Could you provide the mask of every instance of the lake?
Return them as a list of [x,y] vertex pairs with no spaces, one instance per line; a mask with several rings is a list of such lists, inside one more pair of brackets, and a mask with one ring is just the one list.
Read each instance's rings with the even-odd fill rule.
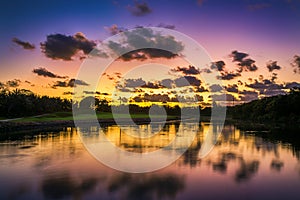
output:
[[[216,144],[211,152],[203,158],[199,159],[199,152],[209,125],[208,123],[193,124],[199,127],[192,143],[188,150],[177,160],[165,168],[150,173],[125,173],[112,169],[101,163],[90,154],[82,143],[78,129],[66,127],[56,131],[41,131],[37,134],[33,135],[29,132],[19,139],[10,139],[2,140],[0,144],[0,199],[186,199],[300,199],[300,156],[299,147],[286,142],[264,138],[253,132],[242,131],[233,125],[225,125],[222,134],[217,140]],[[138,139],[127,135],[116,125],[108,125],[103,128],[105,134],[111,143],[117,147],[129,152],[143,153],[154,151],[163,147],[172,141],[177,131],[180,135],[180,130],[188,131],[184,124],[176,123],[169,123],[163,127],[159,135],[154,135],[150,141]],[[124,127],[128,131],[146,132],[150,130],[150,125],[144,124],[134,128]],[[97,140],[97,133],[92,138]]]

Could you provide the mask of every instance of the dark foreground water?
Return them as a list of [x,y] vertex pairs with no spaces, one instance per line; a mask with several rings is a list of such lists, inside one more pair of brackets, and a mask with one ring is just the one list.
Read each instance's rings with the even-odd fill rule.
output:
[[[86,151],[79,138],[78,133],[74,128],[65,128],[61,131],[48,133],[44,132],[34,136],[27,136],[22,139],[1,141],[0,146],[0,199],[300,199],[300,173],[299,148],[283,142],[265,139],[258,136],[253,132],[243,132],[231,125],[227,125],[213,150],[203,159],[198,158],[199,151],[208,125],[202,123],[195,139],[188,151],[179,159],[171,165],[155,172],[140,174],[123,173],[109,168],[99,162]],[[170,124],[165,126],[159,136],[150,143],[128,137],[120,132],[119,126],[109,126],[105,128],[106,135],[115,145],[128,151],[141,152],[153,151],[169,142],[181,124]],[[140,130],[147,130],[147,125],[139,125]]]

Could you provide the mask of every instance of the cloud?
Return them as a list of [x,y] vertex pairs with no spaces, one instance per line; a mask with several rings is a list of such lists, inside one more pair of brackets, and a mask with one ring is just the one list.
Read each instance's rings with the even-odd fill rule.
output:
[[229,56],[233,58],[233,62],[234,62],[238,63],[239,67],[238,72],[247,71],[256,71],[258,69],[256,65],[254,60],[250,58],[246,58],[250,55],[249,54],[241,52],[239,52],[235,50],[236,51],[232,51],[231,55]]
[[52,88],[56,89],[54,88],[58,87],[76,87],[76,85],[88,86],[89,84],[84,81],[76,79],[75,80],[74,78],[69,80],[63,81],[57,81],[53,84]]
[[137,2],[136,1],[134,6],[129,6],[127,7],[128,11],[130,11],[132,15],[137,16],[143,16],[148,14],[152,12],[151,8],[150,8],[146,2],[141,3]]
[[67,78],[67,76],[61,76],[53,73],[49,71],[45,68],[40,67],[40,68],[33,69],[33,71],[32,72],[37,74],[38,76],[42,76],[52,78]]
[[226,87],[225,87],[227,92],[238,93],[238,88],[237,84],[232,84],[234,85],[229,85]]
[[27,50],[31,50],[35,49],[35,45],[28,42],[23,41],[17,38],[13,38],[12,41],[13,42],[18,45],[22,47],[22,48]]
[[115,35],[122,32],[126,31],[128,29],[122,28],[124,27],[119,27],[115,24],[114,24],[109,27],[105,27],[105,28],[109,33],[111,35]]
[[193,76],[184,76],[182,77],[176,78],[174,81],[175,85],[178,87],[193,86],[199,86],[201,85],[201,81],[195,77]]
[[212,62],[211,66],[209,67],[213,70],[222,71],[224,70],[225,62],[223,61],[218,61],[216,62]]
[[160,83],[151,82],[147,82],[146,84],[141,86],[141,87],[146,88],[157,89],[165,87],[159,84]]
[[290,83],[286,83],[285,86],[286,89],[299,88],[300,90],[300,83],[294,82],[288,82]]
[[231,94],[215,94],[208,96],[211,97],[213,101],[238,101],[238,99],[234,96]]
[[[210,68],[211,70],[215,70],[221,73],[219,74],[221,75],[217,75],[217,78],[223,80],[231,80],[239,76],[241,76],[240,72],[231,72],[233,71],[227,72],[229,71],[225,70],[225,65],[226,65],[224,61],[220,60],[221,61],[212,62]],[[243,56],[239,55],[237,55],[241,57]],[[209,73],[212,71],[208,71]]]
[[126,79],[125,82],[125,87],[133,88],[138,87],[140,87],[146,84],[146,82],[141,78],[137,78],[139,79]]
[[157,27],[158,27],[170,29],[173,29],[171,30],[175,29],[175,25],[166,24],[162,23],[158,24]]
[[74,92],[68,91],[67,92],[63,92],[63,95],[74,95]]
[[297,72],[300,73],[300,56],[296,55],[295,54],[293,62],[291,64],[294,68],[294,72],[297,73]]
[[197,68],[193,66],[189,65],[188,67],[179,67],[179,66],[176,68],[171,70],[171,71],[176,72],[181,72],[185,75],[195,75],[200,74],[200,70]]
[[254,91],[248,91],[244,90],[239,93],[242,94],[238,97],[242,100],[241,101],[247,102],[252,101],[258,99],[258,92]]
[[174,81],[170,79],[164,79],[159,83],[162,85],[167,88],[171,89],[173,86]]
[[[46,55],[46,57],[56,60],[63,60],[68,61],[72,60],[72,57],[76,55],[80,52],[84,55],[88,55],[96,46],[96,45],[95,41],[89,40],[87,39],[83,33],[79,32],[72,36],[71,36],[60,34],[51,34],[47,36],[47,40],[43,43],[40,44],[42,52]],[[104,52],[100,52],[96,54],[103,57],[107,56]]]
[[217,76],[218,79],[227,80],[231,80],[237,77],[241,76],[242,75],[238,72],[229,72],[225,71],[220,73],[222,74]]
[[13,87],[14,88],[19,87],[19,86],[21,82],[19,79],[13,79],[15,80],[10,80],[6,82],[6,86],[9,87]]
[[251,4],[247,6],[247,9],[251,11],[255,11],[260,10],[271,7],[271,4],[265,3],[257,3],[255,4]]
[[176,41],[174,37],[169,35],[163,35],[148,28],[138,28],[130,31],[124,32],[123,39],[122,37],[122,42],[108,41],[108,47],[124,61],[139,60],[143,61],[149,58],[165,58],[169,59],[177,57],[181,52],[184,48],[182,42]]
[[217,84],[214,84],[209,87],[211,92],[219,92],[223,90],[223,87],[222,86]]
[[274,70],[280,70],[281,68],[278,64],[277,66],[277,61],[269,61],[266,66],[267,66],[267,67],[270,73],[271,72]]
[[203,92],[207,92],[209,91],[202,86],[199,87],[197,87],[195,91],[196,92],[201,92],[199,93]]

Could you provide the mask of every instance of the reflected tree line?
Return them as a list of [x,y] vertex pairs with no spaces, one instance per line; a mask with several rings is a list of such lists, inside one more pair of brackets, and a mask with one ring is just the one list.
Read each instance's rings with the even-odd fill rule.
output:
[[[179,193],[184,191],[186,187],[186,178],[183,174],[170,172],[166,173],[160,173],[158,172],[147,174],[112,173],[112,175],[102,174],[83,174],[79,176],[67,171],[68,169],[54,169],[42,174],[39,190],[46,199],[58,199],[69,198],[80,199],[87,196],[92,197],[106,197],[112,199],[175,199]],[[219,148],[218,152],[219,157],[214,161],[204,160],[200,160],[198,156],[203,140],[203,128],[200,124],[200,130],[191,146],[175,164],[180,162],[184,165],[192,168],[199,167],[207,163],[214,172],[226,175],[230,164],[236,163],[236,167],[232,177],[235,182],[241,184],[250,180],[258,173],[262,160],[258,159],[247,159],[243,153],[235,150],[240,148],[241,142],[248,135],[241,135],[236,138],[232,136],[234,130],[230,128],[224,129],[228,131],[222,135],[226,135],[218,142],[215,148]],[[251,136],[246,143],[251,144],[251,151],[261,152],[262,154],[269,153],[274,154],[274,158],[270,163],[270,169],[279,172],[284,168],[284,163],[280,159],[279,145],[268,141],[262,138]],[[81,151],[69,151],[70,147],[78,149],[75,143],[67,143],[71,146],[67,148],[63,148],[61,152],[62,156],[57,156],[53,161],[51,154],[56,153],[51,151],[47,151],[46,155],[41,155],[45,158],[38,157],[34,166],[38,172],[42,172],[44,168],[67,157],[80,159],[80,155]],[[76,136],[71,129],[58,134],[54,134],[50,137],[45,135],[40,135],[41,139],[27,139],[27,143],[22,145],[27,145],[37,141],[46,143],[47,140],[51,141],[56,138],[66,141]],[[11,197],[17,198],[27,193],[30,193],[32,188],[23,186],[26,184],[21,184],[14,191],[10,193]],[[231,145],[230,151],[226,148],[222,149],[222,145],[227,146],[227,143]],[[169,126],[164,126],[163,129],[168,132]],[[180,124],[176,123],[176,130]],[[20,194],[15,192],[20,190]]]

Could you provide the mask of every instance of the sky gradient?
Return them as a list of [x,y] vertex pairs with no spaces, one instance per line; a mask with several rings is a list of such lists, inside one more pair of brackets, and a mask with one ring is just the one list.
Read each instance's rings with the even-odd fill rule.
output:
[[[198,42],[208,53],[214,62],[222,61],[226,64],[216,70],[225,76],[229,73],[237,73],[245,63],[250,61],[250,66],[256,65],[255,69],[246,67],[236,77],[229,80],[223,80],[225,89],[238,101],[248,101],[259,97],[280,94],[293,86],[300,87],[300,1],[293,0],[257,1],[244,0],[240,1],[191,0],[183,1],[105,1],[30,1],[9,1],[1,3],[0,22],[1,26],[0,67],[0,87],[8,89],[21,88],[28,89],[38,94],[70,98],[77,72],[89,50],[101,41],[116,33],[139,26],[156,26],[170,28],[185,34]],[[115,86],[114,77],[125,75],[124,66],[131,65],[134,60],[129,62],[118,61],[117,65],[105,75],[103,84]],[[51,34],[56,41],[64,41],[66,45],[70,45],[70,55],[63,54],[66,52],[50,52],[52,46],[56,51],[61,47],[49,42]],[[168,59],[171,67],[187,68],[190,66],[179,61]],[[102,93],[109,93],[110,89],[103,89]],[[206,69],[215,70],[213,66],[207,66]],[[202,93],[206,100],[209,95]],[[199,69],[204,66],[194,66]],[[196,74],[181,74],[187,76]],[[248,54],[241,58],[241,54]],[[88,80],[81,80],[87,84]],[[161,89],[156,91],[161,94]],[[210,85],[204,85],[209,89]]]

